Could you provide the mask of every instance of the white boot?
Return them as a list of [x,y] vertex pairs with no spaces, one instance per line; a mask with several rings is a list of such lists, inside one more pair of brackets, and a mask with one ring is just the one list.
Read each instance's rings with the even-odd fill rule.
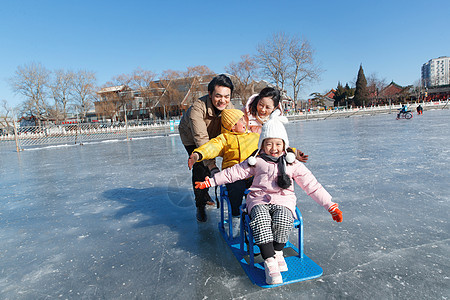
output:
[[264,262],[266,281],[267,284],[279,284],[283,283],[282,277],[280,272],[279,270],[278,263],[275,257],[268,257]]
[[233,216],[232,219],[232,224],[233,238],[238,237],[240,234],[240,220],[241,222],[240,216]]
[[282,250],[280,251],[275,251],[275,257],[278,263],[279,268],[280,272],[284,272],[288,271],[288,268],[286,262],[284,258],[283,252]]

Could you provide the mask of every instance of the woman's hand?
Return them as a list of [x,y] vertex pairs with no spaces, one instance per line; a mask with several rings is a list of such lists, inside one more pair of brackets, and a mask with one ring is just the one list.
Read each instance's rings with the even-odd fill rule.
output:
[[301,162],[306,163],[308,159],[308,155],[305,155],[304,153],[297,149],[296,155],[296,159],[300,161]]

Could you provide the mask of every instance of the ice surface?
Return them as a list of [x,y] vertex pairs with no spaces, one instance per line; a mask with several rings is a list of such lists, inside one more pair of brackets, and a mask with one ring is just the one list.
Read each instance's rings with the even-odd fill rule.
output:
[[318,279],[271,289],[261,289],[251,283],[218,232],[219,209],[208,209],[208,223],[197,224],[186,154],[178,135],[136,139],[129,141],[92,142],[74,146],[45,147],[20,153],[0,149],[1,176],[0,195],[0,299],[239,299],[308,299],[448,299],[450,295],[449,225],[450,175],[450,110],[434,110],[408,120],[396,120],[393,114],[290,123],[287,128],[292,145],[310,155],[307,165],[340,205],[344,215],[344,222],[339,224],[332,221],[331,216],[297,187],[298,205],[304,217],[305,239],[305,253],[324,269],[324,275]]

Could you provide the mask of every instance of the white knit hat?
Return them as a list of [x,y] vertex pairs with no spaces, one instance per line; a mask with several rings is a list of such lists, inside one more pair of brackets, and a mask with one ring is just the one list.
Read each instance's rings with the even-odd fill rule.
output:
[[265,139],[270,138],[278,138],[283,140],[285,145],[285,151],[289,146],[289,141],[286,130],[283,124],[288,123],[288,119],[284,116],[281,116],[281,112],[277,109],[270,115],[270,119],[262,126],[262,130],[258,144],[258,149],[261,149],[262,144]]
[[[284,148],[285,152],[289,145],[289,141],[287,133],[284,124],[288,123],[288,120],[285,116],[281,116],[281,111],[277,109],[270,115],[270,119],[262,126],[262,132],[261,132],[258,144],[258,151],[255,156],[249,157],[248,162],[251,166],[255,165],[256,161],[255,157],[259,152],[262,146],[264,140],[270,138],[278,138],[284,140]],[[287,154],[286,161],[291,164],[295,159],[295,155],[290,152]]]

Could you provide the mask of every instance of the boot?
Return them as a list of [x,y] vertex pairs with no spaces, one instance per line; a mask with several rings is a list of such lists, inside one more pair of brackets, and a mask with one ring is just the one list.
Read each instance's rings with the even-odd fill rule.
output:
[[275,257],[268,257],[264,262],[265,273],[266,279],[266,283],[271,285],[275,284],[279,284],[283,283],[282,277],[280,272],[279,270],[278,263]]
[[278,265],[280,272],[284,272],[288,271],[288,268],[286,262],[284,258],[283,251],[276,251],[275,249],[275,257],[278,263]]
[[213,199],[212,199],[208,193],[205,195],[206,199],[206,204],[210,206],[215,206],[216,204]]
[[205,207],[204,205],[202,206],[197,207],[197,211],[196,216],[198,222],[205,222],[207,221],[207,217]]

